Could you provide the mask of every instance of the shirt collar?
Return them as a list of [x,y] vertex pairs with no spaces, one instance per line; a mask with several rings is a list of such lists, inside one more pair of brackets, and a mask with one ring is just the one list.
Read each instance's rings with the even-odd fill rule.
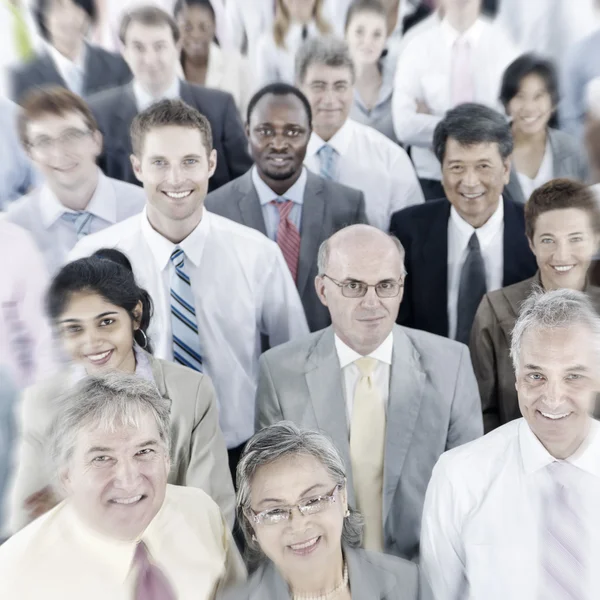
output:
[[457,31],[448,23],[447,19],[442,19],[440,26],[443,38],[448,46],[452,47],[459,38],[468,42],[473,49],[478,43],[483,31],[483,21],[479,19],[466,31],[461,34]]
[[142,87],[138,80],[133,80],[133,91],[137,107],[139,112],[143,111],[157,101],[164,99],[176,99],[180,97],[180,79],[176,76],[167,90],[159,97],[153,97]]
[[[347,345],[335,334],[334,339],[340,365],[342,369],[359,359],[363,357]],[[388,365],[392,365],[393,341],[393,332],[391,332],[377,349],[367,355],[368,356]]]
[[484,225],[477,229],[474,228],[461,217],[453,206],[451,208],[451,222],[462,239],[468,241],[475,231],[479,242],[482,248],[486,247],[500,230],[503,225],[504,215],[504,208],[503,199],[501,196],[497,208],[495,211]]
[[[261,206],[267,205],[272,201],[280,198],[261,178],[255,165],[251,174],[253,183],[257,192]],[[303,204],[305,188],[307,179],[306,168],[302,166],[302,171],[300,176],[296,182],[280,197],[300,205]]]
[[[88,204],[84,210],[99,218],[109,222],[113,224],[117,222],[117,203],[114,189],[106,175],[98,167],[98,180],[96,188]],[[40,213],[43,226],[47,229],[53,225],[64,213],[69,213],[76,212],[64,206],[56,197],[47,183],[43,183],[40,187]]]
[[313,131],[307,149],[307,155],[316,155],[324,145],[331,145],[340,155],[346,154],[350,146],[354,127],[354,123],[349,117],[342,126],[327,143],[320,136]]
[[[533,432],[525,419],[522,419],[518,432],[520,453],[526,474],[531,474],[544,468],[556,460],[546,449]],[[600,477],[600,424],[590,416],[590,430],[586,439],[578,450],[570,457],[565,460],[578,468],[596,477]]]
[[74,61],[72,61],[60,53],[54,46],[47,42],[44,43],[56,67],[60,74],[66,73],[74,68],[83,73],[87,51],[85,43],[80,54]]
[[157,265],[161,271],[168,267],[172,253],[176,247],[180,248],[185,254],[186,259],[188,259],[197,267],[199,267],[206,240],[211,230],[210,222],[212,218],[211,214],[204,208],[200,223],[192,232],[192,233],[179,244],[175,244],[164,237],[154,229],[149,222],[147,215],[147,210],[145,207],[141,215],[141,230],[142,234],[149,246]]

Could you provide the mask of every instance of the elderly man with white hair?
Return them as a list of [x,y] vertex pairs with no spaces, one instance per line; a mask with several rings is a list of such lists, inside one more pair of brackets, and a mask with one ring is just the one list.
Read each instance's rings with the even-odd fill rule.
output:
[[590,599],[600,597],[600,510],[600,425],[591,416],[599,386],[598,365],[600,358],[600,319],[587,297],[581,292],[562,289],[546,293],[536,292],[526,300],[513,331],[511,347],[519,404],[523,418],[506,424],[480,439],[445,453],[436,464],[426,495],[421,538],[421,567],[433,590],[435,600],[483,599],[487,600]]
[[0,547],[0,598],[24,600],[43,597],[49,600],[123,600],[133,598],[139,600],[212,599],[218,589],[244,579],[245,571],[224,520],[216,504],[200,489],[166,485],[169,468],[169,401],[162,398],[152,384],[134,376],[113,373],[84,380],[69,394],[60,400],[60,411],[50,430],[49,453],[56,465],[57,485],[62,486],[66,500],[21,531]]

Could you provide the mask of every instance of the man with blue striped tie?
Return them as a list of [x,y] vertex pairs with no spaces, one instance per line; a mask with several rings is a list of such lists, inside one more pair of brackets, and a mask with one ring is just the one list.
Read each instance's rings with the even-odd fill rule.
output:
[[101,247],[117,247],[129,257],[137,280],[150,294],[154,302],[155,312],[149,332],[158,358],[170,359],[208,374],[216,386],[220,423],[229,450],[230,464],[233,471],[245,443],[253,433],[258,364],[264,335],[272,347],[308,333],[303,307],[288,267],[277,244],[261,233],[205,210],[204,203],[210,177],[215,172],[217,156],[213,148],[210,125],[203,115],[180,100],[163,100],[139,114],[134,120],[131,131],[134,153],[131,160],[135,174],[143,184],[147,199],[144,212],[110,228],[82,239],[71,254],[73,258],[89,255]]

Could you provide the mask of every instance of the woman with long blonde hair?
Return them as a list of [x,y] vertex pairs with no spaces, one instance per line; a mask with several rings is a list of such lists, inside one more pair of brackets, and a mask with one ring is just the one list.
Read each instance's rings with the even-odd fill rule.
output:
[[263,33],[257,44],[255,72],[257,73],[259,86],[278,81],[294,84],[295,78],[294,70],[295,56],[298,49],[306,39],[329,34],[332,30],[331,26],[323,16],[323,10],[324,0],[275,0],[275,19],[271,29]]

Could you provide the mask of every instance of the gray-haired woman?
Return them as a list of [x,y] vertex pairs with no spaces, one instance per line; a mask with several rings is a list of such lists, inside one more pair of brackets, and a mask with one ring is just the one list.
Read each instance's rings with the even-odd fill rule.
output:
[[414,564],[395,557],[365,551],[359,548],[362,534],[362,519],[347,503],[345,467],[337,449],[328,438],[317,432],[300,429],[290,422],[283,421],[259,431],[249,442],[237,468],[238,493],[237,498],[238,519],[246,541],[249,561],[258,567],[248,582],[228,595],[229,599],[242,600],[324,599],[331,600],[415,600],[419,597],[418,567]]

